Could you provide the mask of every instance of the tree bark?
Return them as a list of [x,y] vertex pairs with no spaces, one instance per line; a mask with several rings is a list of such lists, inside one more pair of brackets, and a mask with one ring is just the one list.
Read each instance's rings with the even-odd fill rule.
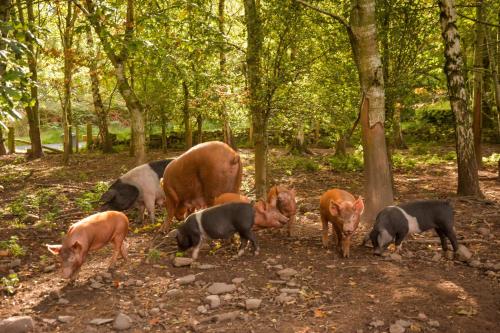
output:
[[482,164],[481,144],[482,120],[482,110],[483,88],[483,74],[484,66],[483,62],[484,56],[484,30],[482,22],[484,18],[484,8],[482,0],[478,0],[476,7],[476,11],[475,36],[474,59],[474,88],[473,111],[473,126],[474,146],[477,166],[480,168]]
[[197,116],[196,121],[197,119],[197,144],[199,144],[203,142],[203,134],[202,130],[203,120],[202,115],[199,113]]
[[487,32],[485,35],[485,39],[487,47],[490,68],[492,73],[491,76],[493,83],[496,108],[497,122],[497,133],[500,138],[500,84],[498,76],[497,68],[497,60],[498,54],[496,50],[495,44],[499,44],[500,40],[496,41],[497,42],[491,45],[489,35]]
[[463,72],[463,62],[459,38],[459,33],[456,24],[456,13],[454,0],[439,0],[441,29],[445,48],[444,46],[445,65],[444,70],[447,77],[448,87],[448,92],[450,100],[451,108],[455,115],[455,130],[458,171],[458,186],[457,193],[460,195],[482,195],[480,189],[478,179],[478,169],[475,155],[472,129],[470,115],[467,109],[467,95]]
[[[29,134],[31,145],[31,149],[29,158],[41,158],[43,154],[40,131],[39,103],[38,96],[38,87],[36,83],[38,82],[37,59],[38,51],[36,50],[34,41],[31,34],[26,33],[26,44],[29,51],[27,54],[28,66],[30,73],[30,79],[36,84],[30,84],[30,98],[33,103],[25,107],[29,126]],[[33,29],[36,23],[33,7],[33,0],[26,0],[27,14],[27,20],[28,29],[34,31]],[[19,20],[24,25],[26,22],[24,17],[23,4],[22,0],[18,0],[17,3]]]
[[401,126],[401,113],[402,105],[398,103],[396,103],[392,115],[393,120],[392,121],[392,130],[394,145],[395,148],[402,149],[407,149],[407,147],[404,141]]
[[95,115],[96,115],[102,151],[105,153],[112,153],[112,143],[108,127],[108,113],[104,106],[101,95],[99,82],[98,61],[98,55],[94,47],[94,42],[92,32],[89,28],[87,31],[87,44],[89,51],[89,60],[88,64],[92,95]]
[[250,110],[252,115],[253,139],[255,150],[255,189],[257,199],[264,197],[266,193],[267,181],[267,164],[268,142],[267,132],[269,112],[264,106],[264,98],[262,90],[261,75],[262,31],[259,4],[254,0],[244,0],[245,16],[245,20],[247,31],[247,49],[246,56]]
[[[11,0],[0,1],[0,20],[2,24],[0,28],[1,33],[1,37],[6,38],[7,36],[7,25],[10,19]],[[6,155],[7,151],[4,142],[3,131],[3,127],[4,126],[0,125],[0,155]],[[5,87],[4,76],[6,69],[6,62],[2,61],[0,63],[0,83],[2,86],[2,88]],[[2,51],[6,48],[6,44],[4,39],[0,39],[0,51]]]
[[183,110],[184,134],[185,136],[185,148],[188,149],[192,147],[192,131],[190,119],[189,104],[189,89],[187,84],[184,80],[182,84],[183,86],[184,99]]
[[96,4],[91,0],[85,0],[86,16],[93,27],[102,44],[104,51],[114,67],[119,91],[125,102],[129,111],[132,124],[131,129],[133,133],[131,140],[133,141],[134,153],[136,164],[140,164],[144,163],[146,153],[145,140],[144,121],[143,117],[144,109],[130,84],[125,72],[125,64],[128,57],[128,47],[132,39],[134,31],[134,0],[127,0],[127,11],[125,25],[125,31],[122,46],[119,54],[113,46],[110,33],[104,29],[99,18],[96,14]]
[[393,194],[391,174],[384,131],[385,111],[385,100],[383,68],[377,45],[377,35],[375,15],[375,0],[352,0],[350,20],[352,32],[351,38],[355,60],[358,69],[360,85],[364,95],[361,108],[361,116],[364,168],[364,183],[366,204],[363,219],[370,223],[374,220],[376,215],[379,211],[393,202]]

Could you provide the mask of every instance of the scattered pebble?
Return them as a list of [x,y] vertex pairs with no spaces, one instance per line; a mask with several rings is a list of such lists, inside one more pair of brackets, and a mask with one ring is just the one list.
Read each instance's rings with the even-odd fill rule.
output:
[[197,307],[197,311],[203,314],[204,314],[208,312],[208,309],[205,307],[207,306],[201,305]]
[[104,285],[101,283],[96,281],[94,282],[89,286],[94,289],[98,289],[102,287]]
[[194,282],[196,278],[194,274],[191,274],[178,278],[175,280],[178,284],[183,285],[188,284]]
[[470,251],[465,245],[461,244],[460,244],[457,251],[456,252],[457,258],[462,261],[467,261],[472,257],[472,253]]
[[405,328],[402,326],[396,323],[395,324],[391,324],[389,328],[389,332],[392,333],[403,333],[405,332]]
[[165,294],[169,297],[173,297],[179,295],[181,291],[178,289],[170,289],[172,290],[168,290]]
[[433,256],[431,260],[435,262],[437,262],[441,260],[442,258],[442,254],[438,252],[439,253],[437,253]]
[[422,312],[418,313],[418,319],[422,321],[426,321],[428,318],[426,314]]
[[291,268],[284,268],[286,269],[279,270],[277,273],[281,279],[286,280],[287,280],[296,275],[297,275],[298,272],[295,270]]
[[209,304],[210,308],[213,309],[219,307],[221,303],[220,297],[217,295],[210,295],[205,298],[205,303]]
[[398,319],[395,323],[405,328],[409,327],[411,324],[411,322],[406,320]]
[[65,305],[70,303],[69,300],[68,300],[64,298],[59,298],[58,303],[58,304]]
[[125,330],[130,328],[132,324],[133,321],[132,320],[128,315],[122,313],[118,313],[118,314],[115,318],[113,324],[113,328],[116,330]]
[[107,280],[111,280],[112,278],[112,274],[108,272],[104,272],[101,274],[102,278],[103,278]]
[[236,288],[237,287],[233,284],[229,284],[217,282],[215,283],[214,283],[206,290],[211,294],[217,294],[215,295],[233,292]]
[[273,284],[287,284],[287,281],[281,280],[268,280],[268,283]]
[[224,294],[222,297],[222,298],[224,301],[228,301],[232,299],[234,297],[230,294]]
[[95,325],[102,325],[108,323],[113,322],[114,319],[112,318],[97,318],[92,320],[88,323]]
[[468,264],[470,267],[477,268],[481,267],[481,262],[478,260],[475,259],[470,261],[469,260]]
[[144,281],[140,280],[136,280],[135,283],[136,286],[140,286],[139,287],[144,285]]
[[380,327],[384,325],[384,321],[380,320],[375,320],[371,322],[370,321],[369,326],[370,326],[375,328]]
[[233,284],[238,284],[242,283],[245,279],[243,278],[233,278],[232,281]]
[[43,272],[46,273],[47,273],[51,272],[55,270],[56,266],[55,264],[47,266],[46,265],[43,269]]
[[291,294],[298,294],[300,291],[300,289],[296,288],[293,289],[289,288],[284,288],[280,289],[281,294],[282,293]]
[[193,259],[192,258],[184,257],[175,257],[173,260],[173,265],[174,267],[178,267],[189,266],[193,261]]
[[239,313],[238,311],[234,311],[232,312],[224,313],[216,315],[215,316],[211,318],[211,321],[219,322],[230,321],[237,319],[239,315]]
[[402,260],[402,256],[400,254],[396,253],[392,253],[387,257],[391,260],[397,261],[401,261]]
[[57,317],[57,320],[62,323],[68,323],[72,321],[73,321],[74,317],[75,316],[68,316],[62,315]]
[[428,322],[429,326],[434,327],[440,327],[440,323],[436,320],[429,320]]
[[282,270],[283,269],[283,265],[280,264],[272,266],[274,269]]
[[160,308],[156,307],[154,309],[153,307],[150,311],[151,314],[155,315],[160,313]]
[[0,332],[17,333],[22,333],[32,331],[35,329],[35,323],[33,319],[29,316],[13,316],[0,321]]
[[209,264],[202,264],[197,268],[204,270],[212,269],[216,267],[215,265]]
[[13,260],[8,264],[8,267],[12,269],[13,268],[15,268],[21,265],[21,259],[18,258]]
[[57,321],[56,319],[44,318],[43,317],[42,322],[52,325],[56,323]]
[[251,310],[258,309],[260,306],[262,301],[261,299],[257,299],[251,298],[253,299],[247,299],[245,302],[245,307],[247,310]]
[[295,299],[291,296],[289,296],[285,293],[281,293],[280,295],[275,298],[275,301],[281,304],[286,303],[287,303],[294,300]]
[[481,227],[476,230],[481,234],[481,235],[485,237],[490,235],[490,231],[489,229],[484,227]]

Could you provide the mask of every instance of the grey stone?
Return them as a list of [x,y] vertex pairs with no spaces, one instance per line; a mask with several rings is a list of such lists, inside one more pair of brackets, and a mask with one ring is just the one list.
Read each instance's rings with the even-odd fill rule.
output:
[[287,284],[287,281],[281,280],[268,280],[268,283],[273,284]]
[[68,300],[64,298],[59,298],[58,303],[58,304],[65,305],[70,303],[69,300]]
[[95,281],[97,282],[94,282],[89,286],[94,289],[98,289],[102,287],[103,285],[102,283]]
[[281,294],[282,293],[291,294],[298,294],[300,291],[301,290],[297,288],[291,289],[293,288],[284,288],[280,289]]
[[402,326],[396,323],[395,324],[391,324],[389,328],[389,332],[392,333],[403,333],[405,332],[405,328]]
[[217,294],[215,295],[233,292],[236,288],[237,287],[233,284],[229,284],[216,282],[217,283],[213,283],[207,290],[210,294]]
[[428,322],[429,326],[434,327],[440,327],[440,325],[439,321],[435,320],[429,320]]
[[101,274],[102,278],[103,278],[107,280],[111,280],[112,278],[112,274],[108,272],[104,272],[102,273]]
[[257,299],[253,298],[251,299],[247,299],[245,302],[245,308],[248,310],[254,310],[259,308],[261,304],[262,300],[261,299]]
[[154,309],[153,307],[150,311],[151,314],[155,315],[160,313],[160,308],[156,307]]
[[49,265],[44,267],[43,270],[44,273],[48,273],[54,271],[56,267],[56,266],[54,263],[53,265]]
[[402,256],[400,254],[396,253],[390,253],[392,254],[388,254],[390,255],[388,256],[390,260],[396,261],[400,261],[402,260]]
[[136,280],[135,283],[136,286],[143,286],[144,285],[144,281],[140,280]]
[[294,300],[295,299],[291,296],[289,296],[285,293],[281,293],[280,295],[275,298],[275,301],[281,304],[286,303],[287,303]]
[[189,266],[193,261],[193,259],[192,258],[184,257],[175,257],[173,261],[173,265],[174,267],[178,267]]
[[129,329],[132,325],[133,320],[127,315],[122,313],[118,313],[113,322],[113,328],[116,330],[125,330]]
[[281,279],[286,280],[287,280],[296,275],[297,275],[298,272],[295,270],[291,268],[287,268],[280,270],[276,273],[280,276]]
[[13,316],[0,321],[0,332],[13,333],[22,333],[32,331],[35,329],[35,323],[33,319],[29,316]]
[[8,264],[9,269],[10,268],[15,268],[21,265],[21,259],[17,258],[13,260]]
[[375,320],[371,322],[370,321],[369,326],[370,326],[375,328],[380,327],[384,325],[384,321],[380,320]]
[[195,281],[196,278],[194,274],[189,274],[191,275],[188,275],[178,278],[175,280],[178,284],[182,285],[189,284]]
[[481,235],[485,237],[490,235],[490,231],[489,229],[484,227],[481,227],[476,230],[481,234]]
[[42,322],[52,325],[56,323],[57,321],[57,319],[44,318],[43,317]]
[[209,304],[211,309],[213,309],[219,307],[221,303],[220,297],[217,295],[210,295],[205,298],[205,303]]
[[232,283],[237,284],[239,284],[243,282],[244,281],[246,280],[243,278],[233,278],[232,281]]
[[481,267],[481,262],[478,260],[470,260],[472,261],[468,262],[469,266],[474,268],[478,268]]
[[173,297],[179,295],[181,291],[178,289],[170,289],[172,290],[168,290],[165,294],[169,297]]
[[435,262],[437,262],[441,260],[442,258],[442,254],[438,252],[439,253],[437,253],[433,256],[431,260]]
[[88,323],[95,325],[101,325],[106,324],[112,322],[113,322],[114,319],[112,318],[97,318],[92,320]]
[[461,244],[460,244],[456,253],[457,256],[459,260],[463,261],[467,261],[472,257],[472,253],[470,251],[465,245]]
[[208,309],[205,307],[207,306],[201,305],[197,307],[197,311],[203,314],[204,314],[208,312]]
[[282,270],[283,269],[283,265],[280,264],[272,266],[274,269]]
[[222,298],[224,301],[228,301],[234,298],[233,297],[231,294],[224,294],[222,297]]
[[215,265],[209,264],[202,264],[197,268],[204,270],[212,269],[218,266]]
[[232,312],[224,313],[214,316],[212,320],[216,321],[214,322],[218,322],[231,321],[237,319],[239,316],[240,315],[238,311],[234,311]]
[[62,323],[68,323],[72,321],[73,321],[74,317],[75,316],[70,316],[60,315],[62,316],[58,316],[57,320]]
[[411,322],[406,320],[399,319],[398,321],[397,319],[395,323],[405,328],[407,328],[411,326]]
[[428,318],[426,314],[422,312],[418,313],[418,319],[422,321],[426,321]]

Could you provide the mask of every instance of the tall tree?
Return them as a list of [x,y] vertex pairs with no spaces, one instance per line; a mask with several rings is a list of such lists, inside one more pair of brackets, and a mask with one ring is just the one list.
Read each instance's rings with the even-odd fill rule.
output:
[[361,88],[364,96],[361,107],[361,117],[364,165],[364,186],[366,198],[365,220],[372,222],[376,215],[383,207],[392,204],[393,196],[392,181],[384,132],[385,110],[385,98],[383,68],[377,45],[377,33],[375,15],[375,0],[352,0],[351,7],[350,21],[352,32],[353,53],[356,60]]
[[72,148],[73,144],[72,139],[72,129],[71,127],[73,122],[71,97],[72,93],[74,65],[74,61],[75,53],[73,49],[74,33],[75,22],[78,14],[77,9],[71,1],[67,1],[66,12],[64,18],[64,23],[62,18],[63,14],[59,3],[56,3],[56,7],[58,20],[58,26],[64,53],[64,75],[62,105],[62,124],[64,136],[64,144],[63,161],[66,165],[69,161],[69,157],[72,152]]
[[478,0],[476,4],[476,13],[475,34],[474,59],[474,83],[473,106],[473,125],[474,145],[476,160],[478,167],[481,167],[482,163],[481,143],[482,131],[482,114],[483,90],[483,76],[484,66],[483,62],[484,56],[484,46],[485,44],[483,23],[484,19],[484,4],[482,0]]
[[[3,52],[6,48],[5,38],[7,37],[7,33],[8,31],[7,26],[10,19],[11,0],[2,0],[0,3],[0,19],[1,25],[0,30],[1,34],[0,45],[0,52]],[[3,92],[5,87],[5,82],[4,77],[6,70],[6,61],[0,61],[0,82],[2,89],[1,91]],[[3,133],[3,127],[0,123],[0,156],[8,153],[5,147]]]
[[465,85],[463,70],[463,62],[458,29],[456,23],[457,14],[454,0],[439,0],[441,31],[444,44],[445,65],[444,70],[447,77],[449,98],[452,110],[455,116],[455,124],[456,146],[458,169],[458,186],[457,193],[460,195],[481,195],[478,178],[478,169],[475,154],[472,128],[471,123],[470,114],[467,109],[467,93]]
[[183,114],[184,131],[185,139],[185,148],[188,149],[192,147],[193,143],[192,130],[190,118],[190,106],[189,108],[190,98],[189,87],[185,81],[182,82],[184,100],[183,103],[183,110],[182,108]]
[[108,128],[108,113],[104,106],[100,89],[98,62],[98,53],[95,49],[93,37],[93,34],[90,28],[86,31],[87,37],[87,44],[89,51],[89,57],[88,61],[89,73],[94,110],[96,116],[99,129],[99,134],[103,152],[108,153],[112,152],[112,143]]
[[[130,115],[133,135],[132,135],[134,154],[137,164],[142,164],[145,159],[146,150],[145,139],[144,114],[144,109],[142,104],[136,95],[125,70],[126,64],[129,57],[129,49],[133,39],[135,25],[134,14],[134,0],[127,0],[123,39],[117,35],[113,36],[104,24],[102,20],[103,9],[92,0],[85,0],[85,8],[79,5],[80,8],[84,9],[85,14],[100,40],[106,54],[114,68],[118,85],[118,89],[127,106]],[[73,0],[77,4],[77,0]]]
[[[29,100],[26,104],[25,109],[27,115],[29,127],[29,135],[31,143],[31,158],[39,158],[43,156],[43,152],[41,144],[39,108],[38,91],[38,67],[37,63],[38,53],[38,48],[35,43],[34,36],[37,36],[31,31],[35,31],[36,22],[35,21],[35,15],[33,7],[33,0],[17,0],[18,14],[18,18],[20,22],[26,30],[25,37],[28,50],[27,54],[28,66],[30,73],[30,93]],[[26,22],[23,5],[26,4],[27,20]]]
[[259,2],[255,0],[244,0],[245,16],[245,20],[247,31],[247,46],[246,59],[248,84],[249,106],[252,116],[253,134],[253,138],[255,150],[255,183],[256,197],[261,198],[266,194],[268,141],[267,131],[269,115],[264,105],[263,89],[261,83],[261,60],[263,36]]

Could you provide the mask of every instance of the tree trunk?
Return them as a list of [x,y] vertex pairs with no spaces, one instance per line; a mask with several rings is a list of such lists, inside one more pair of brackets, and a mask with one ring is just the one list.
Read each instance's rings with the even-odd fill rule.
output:
[[467,95],[463,73],[463,62],[460,45],[458,30],[456,24],[456,13],[454,0],[439,0],[441,30],[445,48],[444,53],[446,61],[444,70],[447,77],[449,95],[451,108],[455,115],[455,127],[458,174],[458,188],[457,193],[460,195],[482,195],[480,189],[478,179],[478,170],[475,156],[473,136],[470,115],[467,109]]
[[[500,40],[493,44],[490,43],[489,33],[485,33],[489,62],[491,70],[491,75],[493,83],[496,108],[497,122],[497,133],[500,138],[500,84],[498,76],[497,67],[498,64],[497,61],[498,54],[496,50],[495,44],[499,44]],[[500,32],[500,27],[499,30]]]
[[[6,38],[7,36],[7,25],[10,18],[11,0],[8,0],[0,2],[0,22],[3,24],[0,27],[1,37]],[[4,143],[3,128],[0,124],[0,155],[6,155],[7,151]],[[2,61],[0,63],[0,84],[2,85],[2,89],[4,89],[5,83],[3,78],[6,70],[6,62]],[[6,46],[5,40],[0,38],[0,51],[4,50]]]
[[125,24],[125,31],[123,39],[122,47],[119,53],[114,49],[109,38],[116,38],[103,28],[98,15],[96,15],[96,6],[92,0],[85,0],[86,14],[89,21],[93,27],[100,40],[104,51],[114,67],[119,91],[125,102],[129,111],[131,122],[133,149],[133,155],[135,156],[137,165],[144,163],[146,154],[145,139],[144,122],[143,115],[144,109],[133,89],[129,84],[125,71],[124,65],[128,57],[128,47],[132,40],[135,25],[134,20],[134,0],[127,0],[127,10]]
[[312,153],[307,147],[305,143],[304,122],[300,121],[298,125],[297,132],[291,146],[290,153],[294,155],[299,155],[312,154]]
[[108,127],[108,115],[103,103],[100,91],[99,80],[97,57],[97,52],[95,52],[92,32],[89,28],[87,31],[87,44],[89,51],[89,60],[88,65],[94,109],[97,118],[97,122],[99,129],[99,133],[102,151],[105,153],[112,153],[112,143]]
[[248,84],[250,110],[252,115],[253,139],[255,150],[255,183],[256,199],[262,198],[266,194],[267,180],[267,164],[268,142],[267,131],[269,112],[264,106],[261,78],[261,71],[262,35],[259,2],[255,0],[244,0],[245,14],[245,20],[247,31],[247,49],[246,56]]
[[[35,83],[30,85],[30,97],[34,104],[24,107],[27,115],[29,127],[29,134],[31,145],[31,151],[28,158],[39,158],[43,156],[42,144],[41,141],[40,128],[39,105],[37,80],[38,82],[37,59],[38,52],[35,48],[34,41],[31,34],[26,33],[26,44],[29,52],[27,52],[28,66],[30,73],[30,79]],[[30,30],[36,25],[33,7],[33,0],[26,0],[27,14],[28,21],[27,24]],[[19,19],[22,24],[26,24],[24,17],[23,4],[21,0],[17,1]],[[36,33],[33,30],[32,33]]]
[[475,36],[474,59],[474,88],[473,111],[473,124],[474,146],[477,166],[480,168],[482,164],[481,151],[482,113],[483,83],[483,74],[484,66],[483,62],[484,54],[484,30],[482,22],[484,18],[484,8],[482,0],[478,0],[476,10]]
[[352,0],[350,18],[352,33],[351,39],[355,61],[358,68],[360,84],[364,97],[362,102],[360,119],[362,127],[363,155],[364,159],[364,183],[366,204],[363,216],[364,220],[371,223],[379,211],[393,202],[393,194],[391,174],[384,131],[385,111],[385,100],[383,68],[377,45],[377,36],[375,14],[375,0]]
[[160,119],[161,123],[161,141],[162,151],[165,152],[167,151],[167,145],[166,126],[166,120],[164,107],[162,104],[161,109]]
[[396,103],[395,107],[392,113],[393,120],[392,121],[392,131],[394,143],[394,147],[400,149],[407,149],[407,147],[404,141],[402,132],[401,127],[401,113],[402,105],[398,103]]
[[184,134],[185,136],[185,148],[188,149],[192,147],[192,131],[190,119],[189,104],[189,91],[187,83],[184,80],[182,84],[183,86],[184,99],[183,110]]
[[203,142],[203,133],[202,131],[203,119],[200,113],[199,115],[198,113],[197,118],[197,144],[199,144]]

